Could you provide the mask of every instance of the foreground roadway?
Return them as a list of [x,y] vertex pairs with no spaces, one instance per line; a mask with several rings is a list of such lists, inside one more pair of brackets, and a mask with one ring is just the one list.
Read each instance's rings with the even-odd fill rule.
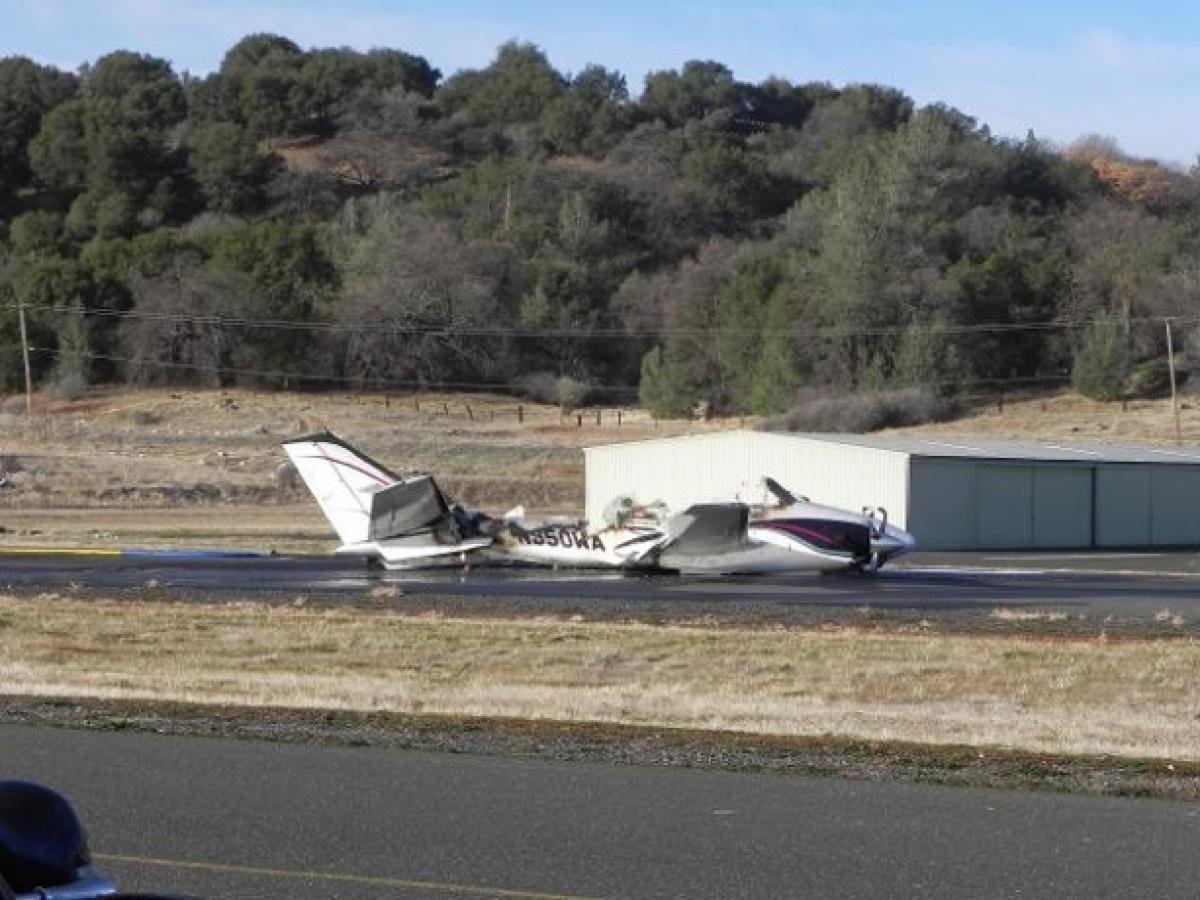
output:
[[631,767],[44,728],[0,725],[0,776],[37,779],[64,790],[76,801],[90,828],[99,863],[127,890],[171,890],[211,897],[306,898],[661,898],[916,897],[1195,898],[1200,882],[1200,805],[1159,801],[1093,798],[671,769]]

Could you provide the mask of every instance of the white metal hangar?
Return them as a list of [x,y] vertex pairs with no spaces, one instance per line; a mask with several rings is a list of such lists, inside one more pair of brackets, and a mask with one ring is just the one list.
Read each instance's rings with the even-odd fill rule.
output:
[[674,510],[694,502],[748,498],[747,491],[766,475],[814,501],[850,509],[872,506],[886,507],[891,521],[915,535],[921,550],[1179,547],[1200,545],[1200,447],[1035,442],[946,437],[791,434],[728,431],[586,448],[586,517],[597,524],[614,497],[629,496],[640,502],[661,500]]

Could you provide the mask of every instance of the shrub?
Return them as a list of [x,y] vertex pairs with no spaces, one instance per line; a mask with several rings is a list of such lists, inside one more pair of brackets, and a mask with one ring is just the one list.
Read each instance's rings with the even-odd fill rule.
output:
[[757,428],[766,431],[840,433],[863,433],[891,427],[909,426],[944,420],[954,415],[955,407],[950,401],[931,390],[923,388],[908,388],[895,390],[832,395],[809,390],[802,391],[790,410],[782,415],[765,420]]
[[1072,372],[1072,384],[1076,391],[1084,396],[1094,400],[1109,401],[1121,398],[1129,372],[1127,341],[1119,323],[1112,319],[1101,319],[1093,323],[1085,334],[1082,342],[1075,354]]
[[7,398],[0,404],[0,412],[9,415],[22,415],[26,413],[27,407],[27,402],[24,395],[15,395]]
[[88,381],[83,375],[77,372],[68,372],[58,376],[50,387],[50,391],[57,399],[72,401],[80,399],[88,393]]
[[657,419],[691,418],[697,399],[695,392],[690,389],[684,367],[667,358],[660,347],[655,347],[642,358],[639,398],[642,405]]
[[592,390],[590,384],[566,375],[557,377],[554,384],[554,392],[556,399],[560,406],[571,407],[578,405],[586,401]]
[[1131,371],[1128,380],[1128,392],[1131,397],[1152,398],[1159,398],[1170,395],[1170,368],[1168,362],[1164,359],[1153,359],[1137,365]]
[[588,383],[565,375],[555,375],[549,372],[538,372],[523,376],[518,381],[518,388],[527,397],[547,403],[553,403],[565,408],[579,405],[587,399],[592,389]]

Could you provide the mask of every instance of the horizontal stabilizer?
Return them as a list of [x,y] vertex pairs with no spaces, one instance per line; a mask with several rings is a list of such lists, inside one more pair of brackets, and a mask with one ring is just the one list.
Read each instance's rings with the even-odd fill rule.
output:
[[370,524],[368,536],[370,540],[378,541],[410,533],[419,529],[431,527],[444,519],[449,513],[448,505],[431,476],[423,475],[384,488],[371,495]]

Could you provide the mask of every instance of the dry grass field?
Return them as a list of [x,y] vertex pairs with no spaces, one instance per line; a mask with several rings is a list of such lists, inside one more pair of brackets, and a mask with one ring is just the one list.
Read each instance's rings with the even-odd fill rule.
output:
[[0,414],[0,522],[6,544],[74,546],[186,543],[190,546],[269,546],[281,551],[327,549],[334,544],[327,525],[303,488],[282,477],[282,439],[329,428],[398,471],[431,471],[456,499],[497,512],[523,502],[533,512],[579,513],[583,503],[583,446],[675,434],[697,429],[737,427],[737,420],[710,423],[656,423],[638,410],[616,409],[589,410],[577,416],[547,405],[487,395],[290,394],[243,391],[97,390],[77,402],[38,397],[34,416]]
[[[982,405],[952,421],[903,429],[895,429],[895,433],[914,433],[987,437],[1013,439],[1093,441],[1119,443],[1174,443],[1176,438],[1173,412],[1170,400],[1136,400],[1107,403],[1089,400],[1074,393],[1065,392],[1055,396]],[[1181,398],[1180,419],[1182,439],[1189,443],[1200,442],[1200,398],[1190,395]]]
[[[639,410],[607,409],[565,414],[556,407],[499,396],[455,394],[392,395],[267,393],[238,390],[97,390],[74,402],[38,396],[33,417],[0,412],[0,533],[7,545],[248,547],[289,551],[322,551],[334,546],[330,530],[303,489],[282,476],[281,439],[325,428],[333,429],[398,471],[432,471],[453,497],[496,513],[522,502],[534,513],[579,513],[583,503],[583,446],[753,425],[754,419],[655,422]],[[1172,441],[1174,425],[1167,400],[1104,405],[1068,395],[980,408],[958,420],[907,431],[937,434],[1124,441]],[[1200,410],[1187,398],[1182,414],[1184,436],[1200,440]],[[3,409],[21,405],[10,397]]]
[[1194,641],[1060,641],[881,633],[852,629],[724,629],[699,624],[683,626],[613,625],[560,620],[482,621],[404,614],[402,597],[380,597],[378,611],[275,606],[249,602],[215,605],[91,600],[44,594],[35,598],[0,597],[0,682],[11,695],[154,699],[217,704],[455,714],[698,728],[783,735],[818,735],[1181,759],[1200,759],[1200,654]]

